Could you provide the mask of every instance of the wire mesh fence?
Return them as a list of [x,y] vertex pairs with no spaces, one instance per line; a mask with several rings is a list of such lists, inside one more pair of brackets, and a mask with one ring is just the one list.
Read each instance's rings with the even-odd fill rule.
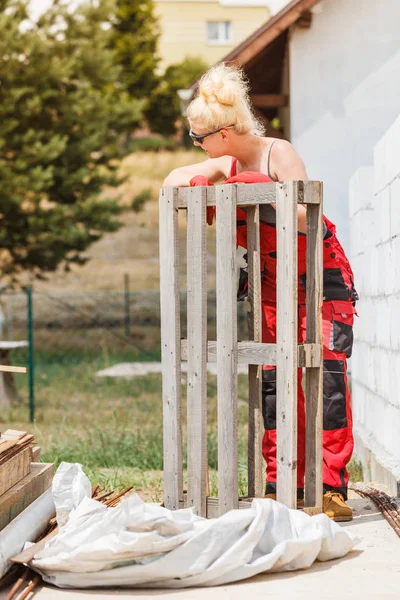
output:
[[[12,376],[16,392],[8,395],[0,389],[0,407],[17,407],[28,410],[30,420],[40,419],[42,410],[48,411],[56,405],[70,406],[72,402],[90,407],[89,398],[102,394],[107,386],[107,377],[102,376],[106,369],[114,368],[109,377],[124,377],[127,394],[129,391],[129,379],[136,375],[157,371],[158,367],[147,363],[160,363],[160,319],[159,292],[130,292],[128,276],[123,291],[61,293],[57,292],[36,292],[29,288],[19,293],[8,292],[0,294],[0,345],[7,346],[6,354],[10,364],[28,366],[28,376]],[[216,300],[214,290],[208,293],[208,339],[216,339]],[[238,330],[240,339],[247,339],[247,319],[245,306],[239,302],[239,315]],[[186,339],[186,291],[181,291],[182,337]],[[135,369],[127,369],[126,365],[134,365]],[[125,364],[125,371],[117,367]],[[161,377],[156,380],[161,386]]]

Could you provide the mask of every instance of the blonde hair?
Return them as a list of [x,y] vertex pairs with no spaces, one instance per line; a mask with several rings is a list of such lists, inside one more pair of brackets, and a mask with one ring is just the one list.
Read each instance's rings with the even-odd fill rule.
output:
[[261,136],[266,132],[263,124],[255,117],[251,104],[249,94],[249,83],[243,70],[236,66],[221,63],[213,67],[202,76],[199,83],[197,96],[190,104],[187,110],[187,117],[194,122],[202,125],[207,130],[213,130],[234,125],[237,133],[250,133]]

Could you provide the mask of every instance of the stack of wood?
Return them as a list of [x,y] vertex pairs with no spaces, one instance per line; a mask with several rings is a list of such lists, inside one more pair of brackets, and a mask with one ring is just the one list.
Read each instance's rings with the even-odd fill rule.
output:
[[40,455],[40,447],[34,447],[34,436],[25,431],[19,431],[9,429],[0,435],[0,531],[31,503],[50,487],[53,474],[53,464],[36,463]]

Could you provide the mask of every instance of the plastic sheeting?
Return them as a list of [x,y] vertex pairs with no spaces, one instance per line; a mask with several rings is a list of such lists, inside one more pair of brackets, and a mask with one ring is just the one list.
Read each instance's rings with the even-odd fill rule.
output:
[[242,580],[263,572],[281,572],[307,568],[316,560],[324,561],[345,556],[359,541],[347,530],[342,528],[323,514],[311,517],[300,511],[290,509],[274,500],[256,498],[249,509],[234,510],[216,519],[206,519],[196,516],[191,509],[172,511],[155,504],[143,503],[137,494],[124,498],[118,506],[110,509],[90,498],[75,483],[71,485],[71,468],[85,487],[80,466],[63,463],[60,467],[65,475],[57,477],[58,495],[54,498],[57,509],[57,497],[62,499],[63,508],[74,505],[74,500],[68,501],[68,494],[82,498],[56,536],[34,557],[31,566],[43,576],[44,580],[60,587],[104,587],[108,586],[178,588],[194,586],[214,586]]

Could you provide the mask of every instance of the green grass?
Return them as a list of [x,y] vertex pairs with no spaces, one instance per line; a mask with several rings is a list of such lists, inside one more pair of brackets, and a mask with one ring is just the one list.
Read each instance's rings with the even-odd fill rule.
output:
[[[0,415],[0,427],[27,430],[34,434],[36,443],[42,447],[41,461],[55,463],[56,468],[61,461],[81,463],[92,482],[119,490],[132,485],[146,498],[157,502],[162,500],[163,441],[162,414],[161,375],[153,374],[132,379],[97,378],[95,372],[120,362],[159,360],[159,348],[144,347],[141,352],[123,344],[120,340],[95,331],[81,332],[79,336],[71,332],[62,332],[63,339],[52,332],[53,340],[51,345],[47,334],[37,335],[35,375],[36,416],[34,425],[29,423],[28,397],[28,377],[21,375],[15,376],[23,404],[11,407],[8,413]],[[247,377],[239,376],[238,391],[239,401],[238,406],[239,496],[247,496]],[[208,400],[208,455],[210,470],[210,495],[217,495],[217,470],[218,466],[216,377],[209,376],[207,388]],[[362,481],[362,466],[353,459],[349,465],[350,481]],[[184,449],[186,436],[186,386],[184,378],[182,389]],[[26,352],[20,351],[13,354],[13,364],[27,364]],[[184,451],[184,468],[186,468],[186,455]]]
[[[96,378],[96,372],[119,362],[159,360],[159,350],[144,349],[139,353],[113,339],[105,337],[101,343],[92,343],[90,331],[79,336],[63,331],[64,341],[54,331],[51,345],[47,335],[38,335],[35,356],[35,424],[29,424],[28,395],[28,378],[22,374],[16,378],[23,405],[12,406],[8,413],[0,415],[0,427],[27,430],[34,434],[36,443],[42,447],[41,461],[54,462],[56,468],[61,461],[80,462],[93,483],[99,482],[119,490],[129,485],[153,491],[151,497],[159,498],[162,487],[163,448],[161,375],[156,374],[130,379]],[[217,414],[216,377],[208,378],[208,415],[209,427],[208,448],[210,469],[217,470]],[[246,378],[239,377],[239,447],[242,481],[244,477],[247,448],[246,427],[247,418],[246,391]],[[13,364],[27,364],[26,352],[20,351],[13,354]],[[186,383],[182,387],[183,414],[186,412]],[[185,421],[182,434],[186,438]],[[186,467],[186,454],[184,454],[184,467]],[[51,352],[43,349],[52,346]]]

